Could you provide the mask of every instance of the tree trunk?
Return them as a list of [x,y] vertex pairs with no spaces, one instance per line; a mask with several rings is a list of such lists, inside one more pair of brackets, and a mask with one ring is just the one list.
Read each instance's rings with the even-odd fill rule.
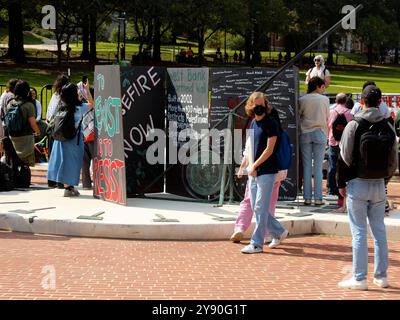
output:
[[258,23],[257,25],[256,22],[253,26],[253,47],[252,64],[253,66],[260,63],[261,62],[260,55],[260,35]]
[[87,18],[84,18],[84,20],[82,24],[82,52],[80,58],[85,60],[89,59],[90,55],[89,48],[89,26]]
[[373,52],[372,48],[373,50],[372,44],[370,44],[367,46],[368,50],[368,63],[372,69],[373,61]]
[[332,36],[329,36],[328,39],[328,51],[327,64],[331,66],[334,65],[334,56],[333,58],[335,48],[334,44],[334,40]]
[[[15,31],[16,33],[15,26],[15,19],[13,19],[9,18],[8,25],[8,50],[5,56],[7,58],[14,58],[16,50],[15,43]],[[8,7],[8,17],[12,17],[14,13],[14,4],[9,2]]]
[[252,33],[250,29],[248,29],[246,30],[245,41],[245,55],[244,60],[246,64],[250,64],[252,49]]
[[198,36],[198,65],[201,66],[202,66],[204,57],[204,51],[205,43],[204,39],[205,35],[205,32],[202,27],[199,31]]
[[26,62],[25,54],[24,50],[23,29],[23,23],[21,3],[18,1],[14,2],[10,2],[8,5],[9,23],[9,48],[6,56],[14,60],[15,62],[22,63]]
[[97,14],[95,11],[93,11],[90,16],[90,28],[89,26],[90,32],[90,52],[89,61],[94,63],[97,62],[97,53],[96,42]]
[[62,42],[61,44],[62,39],[62,35],[58,35],[56,39],[57,39],[57,62],[59,66],[61,66],[62,60]]
[[147,31],[148,31],[147,36],[147,49],[149,53],[151,52],[153,45],[153,29],[154,31],[153,19],[149,19]]
[[155,19],[154,31],[153,46],[153,60],[156,61],[161,61],[161,22],[159,17],[158,17],[156,18]]

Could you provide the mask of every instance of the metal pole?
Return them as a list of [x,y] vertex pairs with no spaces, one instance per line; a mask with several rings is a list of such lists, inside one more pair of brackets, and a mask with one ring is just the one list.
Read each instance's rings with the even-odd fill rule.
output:
[[231,125],[227,127],[230,129],[231,137],[231,159],[229,174],[230,172],[229,189],[229,204],[232,204],[234,201],[234,179],[235,173],[234,152],[234,148],[235,144],[234,143],[234,133],[235,123],[234,112],[232,112],[232,116],[231,117],[232,119],[230,124]]
[[117,55],[117,62],[119,62],[119,58],[120,46],[120,21],[118,18],[118,40]]
[[[224,163],[223,166],[222,176],[220,188],[220,194],[218,206],[222,206],[224,202],[225,190],[226,178],[229,164]],[[228,143],[225,143],[224,148],[224,160],[226,159],[225,155],[226,155],[232,150],[230,150],[232,143],[231,139],[228,138]],[[233,114],[232,110],[231,110],[228,115],[228,128],[232,128],[233,118],[234,114]],[[224,139],[224,142],[226,142],[226,139]]]
[[126,21],[125,17],[123,21],[124,23],[124,34],[123,38],[124,36],[124,42],[123,40],[124,44],[124,59],[126,59]]
[[[286,69],[294,65],[307,51],[311,49],[337,29],[341,25],[342,21],[346,21],[352,14],[355,14],[363,8],[364,6],[360,4],[355,9],[345,16],[323,34],[314,41],[288,62],[281,67],[275,74],[264,83],[254,91],[263,91],[270,86],[273,81]],[[234,108],[210,129],[215,129],[221,124],[229,117],[233,117],[234,113],[242,106],[244,105],[248,98],[245,98]],[[148,190],[175,165],[170,165],[162,174],[155,178],[153,182],[148,185],[143,192],[144,193]],[[224,195],[220,196],[220,204],[222,207],[223,203]],[[222,177],[225,185],[225,178],[226,170]],[[223,189],[222,184],[221,186],[221,192]],[[229,127],[229,118],[228,120],[228,129]],[[222,198],[222,204],[221,201],[221,196]],[[224,168],[225,171],[225,165]]]
[[[363,8],[363,5],[360,4],[352,11],[344,17],[329,29],[323,34],[315,40],[293,58],[285,64],[273,75],[264,83],[254,90],[254,92],[259,91],[265,91],[273,82],[276,78],[288,68],[294,65],[306,52],[310,50],[317,45],[320,41],[325,39],[327,37],[338,28],[341,26],[342,22],[347,20],[352,14],[355,14]],[[235,108],[231,109],[236,112],[236,110],[243,106],[247,100],[245,97]],[[217,127],[222,123],[229,117],[226,114],[221,120],[216,123],[213,128]]]

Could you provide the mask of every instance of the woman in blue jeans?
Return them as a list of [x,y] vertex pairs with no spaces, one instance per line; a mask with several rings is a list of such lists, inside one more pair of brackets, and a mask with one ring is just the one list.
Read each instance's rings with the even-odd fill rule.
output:
[[303,179],[304,183],[303,190],[304,203],[310,206],[312,198],[312,168],[314,164],[314,205],[323,205],[322,188],[322,179],[323,181],[322,168],[325,151],[327,145],[328,121],[330,113],[329,104],[329,99],[323,95],[325,88],[324,80],[314,76],[308,83],[308,93],[299,99],[299,109],[301,133],[300,136],[300,147],[303,165]]
[[278,168],[275,149],[277,140],[280,135],[280,128],[279,124],[270,114],[272,108],[263,92],[254,92],[249,98],[246,105],[246,112],[250,117],[255,116],[251,124],[251,151],[253,154],[254,163],[250,165],[248,174],[250,183],[250,199],[251,205],[256,217],[256,226],[252,236],[250,244],[241,250],[242,253],[258,253],[263,251],[264,237],[267,228],[270,232],[273,238],[269,246],[271,248],[275,248],[287,237],[288,233],[277,220],[273,217],[269,211],[271,196]]

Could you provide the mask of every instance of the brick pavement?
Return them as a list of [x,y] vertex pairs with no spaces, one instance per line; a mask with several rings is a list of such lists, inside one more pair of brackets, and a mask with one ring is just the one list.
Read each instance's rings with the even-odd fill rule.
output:
[[[351,269],[351,239],[347,237],[305,236],[288,238],[280,248],[273,250],[266,248],[264,254],[246,255],[239,253],[243,245],[222,241],[201,242],[197,241],[135,241],[111,239],[98,239],[32,235],[0,231],[0,299],[364,299],[400,299],[400,242],[390,242],[390,263],[389,276],[391,287],[387,289],[381,289],[374,286],[371,281],[373,266],[373,252],[370,248],[370,268],[369,291],[362,292],[339,289],[336,284],[345,277]],[[55,284],[49,275],[55,270]]]

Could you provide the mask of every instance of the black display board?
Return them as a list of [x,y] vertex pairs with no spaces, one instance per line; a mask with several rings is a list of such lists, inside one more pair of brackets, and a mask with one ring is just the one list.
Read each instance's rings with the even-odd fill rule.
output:
[[[211,71],[211,91],[210,124],[212,128],[216,124],[234,107],[242,100],[246,98],[258,87],[271,77],[276,71],[275,69],[259,68],[243,68],[229,69],[213,68]],[[265,92],[273,106],[278,110],[283,128],[287,130],[294,147],[293,163],[288,173],[287,179],[282,183],[279,196],[280,200],[295,200],[297,196],[297,176],[298,146],[297,125],[298,81],[298,68],[292,68],[287,70],[279,76]],[[243,136],[245,130],[251,124],[249,119],[245,114],[244,106],[237,111],[238,117],[235,118],[235,128],[239,128],[243,129]],[[227,127],[227,119],[217,128],[222,129]]]
[[[187,165],[179,159],[179,154],[183,155],[181,148],[187,148],[188,152],[193,152],[193,150],[189,151],[190,146],[184,138],[180,134],[187,133],[193,138],[199,141],[201,136],[201,130],[208,129],[209,119],[208,99],[209,73],[209,68],[167,68],[167,129],[168,127],[167,161],[168,165],[175,164],[173,168],[166,174],[166,192],[182,196],[193,196],[194,192],[207,193],[208,184],[211,180],[203,176],[198,175],[201,164],[195,165],[191,164]],[[201,163],[201,157],[199,153],[198,158]]]
[[95,97],[95,152],[93,165],[94,177],[94,196],[98,197],[111,202],[126,205],[125,159],[123,149],[123,131],[121,101],[120,74],[120,70],[119,66],[95,66]]
[[121,90],[121,97],[123,121],[123,151],[125,156],[126,172],[126,182],[127,196],[130,197],[143,193],[144,189],[147,193],[164,192],[164,180],[160,179],[149,189],[145,190],[156,178],[162,174],[164,170],[164,163],[150,164],[146,157],[147,150],[154,142],[147,139],[149,132],[156,128],[165,131],[165,91],[164,87],[165,79],[165,68],[159,67],[134,67],[132,68],[121,68],[120,80]]

